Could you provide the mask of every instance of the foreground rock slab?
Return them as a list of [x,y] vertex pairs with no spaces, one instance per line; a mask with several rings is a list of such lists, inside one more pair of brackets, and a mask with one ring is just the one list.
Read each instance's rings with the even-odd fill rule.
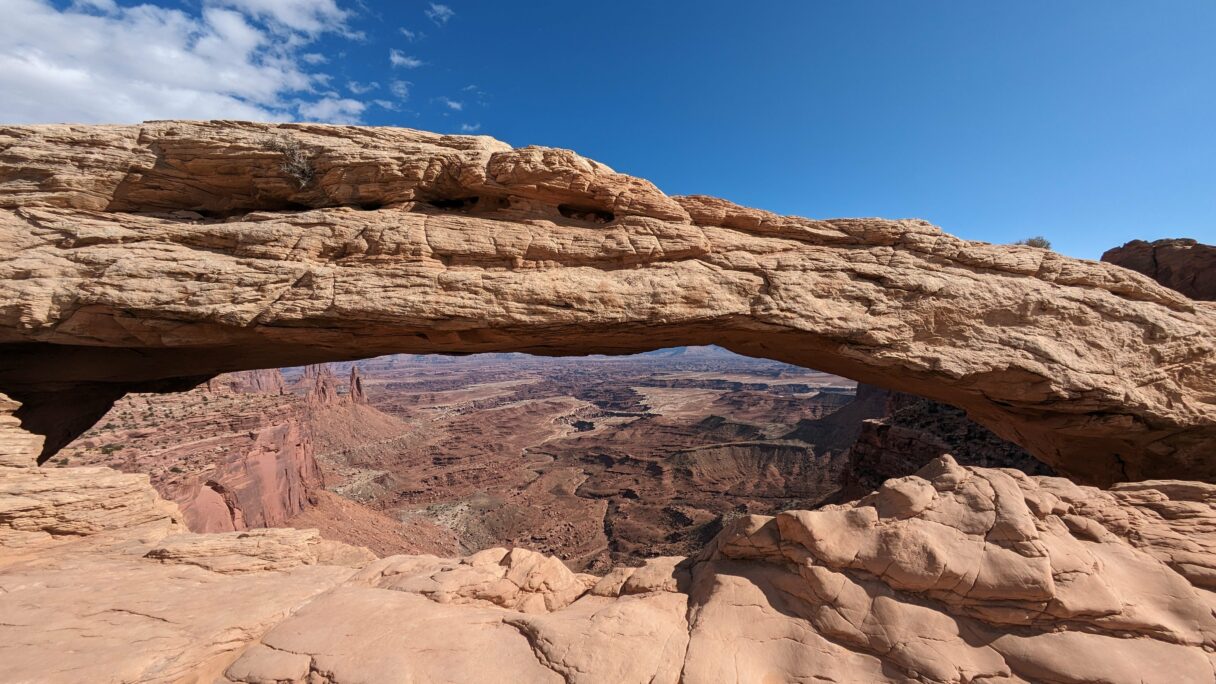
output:
[[1097,484],[1154,477],[1216,478],[1216,311],[1124,268],[1068,258],[1043,249],[967,242],[922,221],[869,219],[814,220],[770,214],[704,196],[668,197],[650,184],[564,150],[511,147],[487,137],[444,136],[402,129],[208,122],[152,122],[137,126],[0,127],[0,390],[13,402],[20,429],[44,440],[38,457],[45,459],[95,421],[125,391],[179,391],[226,371],[406,352],[526,351],[544,354],[624,353],[675,345],[715,343],[744,354],[774,358],[947,402],[1070,477]]
[[[774,681],[1212,683],[1216,672],[1216,486],[1182,481],[1131,482],[1106,491],[1005,469],[963,468],[945,456],[851,504],[738,519],[696,557],[652,559],[642,568],[618,568],[601,578],[573,573],[556,559],[521,549],[492,549],[461,559],[400,555],[377,560],[362,549],[320,540],[315,532],[283,528],[207,535],[183,533],[178,519],[126,514],[150,508],[137,496],[111,500],[119,525],[51,531],[38,547],[0,548],[0,658],[3,681],[74,682],[635,682],[740,683]],[[48,471],[111,492],[113,470]],[[32,508],[9,514],[10,524],[31,530],[47,518]],[[0,480],[11,493],[35,481],[0,468]],[[173,509],[144,484],[156,510]]]

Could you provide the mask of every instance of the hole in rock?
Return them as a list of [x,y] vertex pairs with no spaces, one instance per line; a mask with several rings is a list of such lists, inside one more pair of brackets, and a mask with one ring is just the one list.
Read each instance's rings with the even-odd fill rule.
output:
[[595,223],[608,223],[614,220],[615,216],[613,212],[598,208],[568,204],[559,204],[558,209],[560,214],[567,218]]
[[475,207],[478,203],[480,198],[476,196],[471,197],[449,198],[436,199],[428,200],[428,204],[438,209],[454,211],[468,211]]
[[[90,429],[51,459],[51,466],[102,465],[148,473],[162,495],[179,503],[192,530],[212,532],[272,526],[316,527],[327,537],[369,547],[380,555],[421,552],[453,557],[496,546],[522,546],[558,556],[574,569],[602,573],[616,564],[639,565],[646,557],[693,554],[735,517],[812,507],[862,496],[887,478],[906,475],[947,450],[963,462],[1048,473],[1045,466],[966,419],[957,409],[863,385],[824,372],[736,355],[718,347],[682,347],[628,356],[539,357],[522,354],[397,355],[359,361],[221,375],[186,393],[126,395]],[[899,439],[888,439],[891,424],[899,427]]]

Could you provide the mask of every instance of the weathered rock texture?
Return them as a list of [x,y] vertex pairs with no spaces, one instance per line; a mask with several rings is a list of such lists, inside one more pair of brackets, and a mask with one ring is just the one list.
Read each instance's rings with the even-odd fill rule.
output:
[[1196,300],[1216,301],[1216,246],[1203,244],[1191,239],[1164,239],[1151,242],[1134,240],[1104,253],[1100,260],[1122,266],[1144,274],[1161,284]]
[[124,472],[146,474],[159,494],[180,506],[182,519],[191,532],[224,532],[283,526],[319,528],[326,538],[358,543],[382,554],[409,553],[455,554],[458,548],[449,531],[416,519],[407,524],[326,492],[323,472],[317,461],[318,447],[331,451],[336,437],[340,444],[360,444],[396,421],[366,404],[359,382],[346,392],[336,388],[332,371],[318,367],[310,369],[304,386],[290,393],[279,370],[241,372],[222,375],[189,392],[168,395],[132,394],[121,399],[101,421],[48,462],[48,466],[109,466]]
[[1019,447],[998,437],[985,428],[971,421],[959,409],[913,395],[883,390],[872,386],[860,384],[854,402],[878,414],[870,418],[861,417],[856,442],[848,449],[848,465],[837,501],[851,501],[876,489],[886,480],[912,474],[936,458],[948,454],[961,464],[994,468],[1011,468],[1033,475],[1053,475],[1052,470]]
[[651,185],[564,150],[511,147],[486,137],[444,136],[399,129],[232,123],[153,122],[137,126],[0,127],[0,391],[17,403],[21,430],[44,437],[43,459],[85,429],[126,391],[179,391],[226,371],[401,352],[526,351],[545,354],[616,353],[707,342],[949,402],[1065,474],[1094,483],[1167,476],[1216,477],[1216,312],[1125,268],[1066,258],[1043,249],[966,242],[922,221],[867,219],[814,220],[779,216],[708,197],[668,197]]
[[5,681],[72,682],[363,682],[745,683],[774,681],[913,682],[1207,683],[1216,678],[1216,485],[1172,481],[1127,483],[1106,491],[1010,470],[964,468],[944,457],[852,504],[738,519],[697,556],[657,558],[638,568],[618,568],[601,578],[573,573],[556,559],[521,549],[492,549],[461,559],[399,555],[377,560],[364,550],[320,539],[314,531],[276,529],[201,535],[183,532],[174,505],[158,498],[145,479],[100,468],[0,468],[0,660]]

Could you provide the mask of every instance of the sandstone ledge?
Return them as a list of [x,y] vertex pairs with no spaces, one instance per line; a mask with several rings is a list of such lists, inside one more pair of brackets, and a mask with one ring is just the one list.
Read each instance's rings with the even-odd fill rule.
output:
[[[16,558],[0,547],[0,657],[13,681],[93,681],[366,682],[389,681],[687,682],[826,681],[853,682],[1210,682],[1216,675],[1216,601],[1210,591],[1216,571],[1216,486],[1178,481],[1133,482],[1105,491],[1009,470],[960,467],[947,457],[852,504],[738,520],[695,558],[657,558],[641,568],[621,568],[600,579],[572,573],[554,559],[524,550],[491,549],[460,560],[408,555],[375,560],[356,548],[321,542],[310,531],[271,529],[253,533],[179,534],[171,526],[152,529],[122,509],[146,510],[140,498],[116,499],[109,513],[135,527],[90,530]],[[112,471],[91,468],[49,471],[110,492]],[[32,511],[21,523],[32,530],[47,519]],[[33,479],[8,480],[9,494]]]

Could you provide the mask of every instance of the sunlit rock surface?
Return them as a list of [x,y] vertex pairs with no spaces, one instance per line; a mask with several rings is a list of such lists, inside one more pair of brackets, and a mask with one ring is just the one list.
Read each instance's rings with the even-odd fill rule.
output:
[[[24,469],[0,469],[5,500],[37,499],[52,481],[74,505],[72,520],[109,519],[111,524],[65,523],[33,504],[3,509],[0,524],[42,537],[36,543],[0,534],[0,655],[6,681],[462,682],[481,681],[626,682],[1211,682],[1215,674],[1216,486],[1174,481],[1127,483],[1106,491],[1010,470],[964,468],[944,457],[852,504],[739,519],[695,558],[657,558],[640,568],[620,568],[601,578],[573,573],[556,559],[529,551],[493,549],[462,559],[399,555],[377,560],[365,550],[319,539],[315,532],[279,529],[204,535],[183,533],[174,510],[140,478],[100,468],[43,470],[37,480]],[[113,497],[115,477],[126,480],[125,496]]]
[[19,403],[23,429],[45,437],[44,459],[85,429],[126,391],[177,391],[222,372],[405,352],[528,351],[551,354],[643,351],[665,346],[716,343],[741,353],[778,359],[950,403],[1067,476],[1098,484],[1150,477],[1216,477],[1211,450],[1216,441],[1216,313],[1125,268],[1067,258],[1045,249],[964,242],[920,220],[847,219],[817,220],[780,216],[704,196],[669,198],[649,182],[618,173],[567,150],[516,148],[483,136],[444,136],[403,129],[233,123],[153,122],[136,126],[0,127],[0,391]]

